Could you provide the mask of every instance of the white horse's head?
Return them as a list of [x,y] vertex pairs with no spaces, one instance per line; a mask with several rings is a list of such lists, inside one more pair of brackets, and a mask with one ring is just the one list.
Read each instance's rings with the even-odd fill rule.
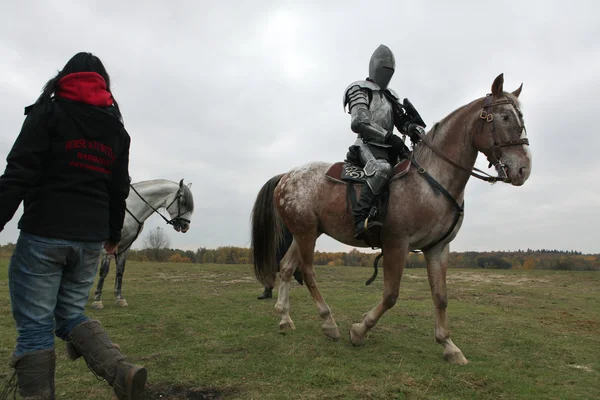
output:
[[176,231],[185,233],[189,230],[194,207],[193,196],[191,190],[191,183],[186,185],[184,184],[182,179],[176,192],[166,200],[166,209],[169,214],[171,219],[170,222]]

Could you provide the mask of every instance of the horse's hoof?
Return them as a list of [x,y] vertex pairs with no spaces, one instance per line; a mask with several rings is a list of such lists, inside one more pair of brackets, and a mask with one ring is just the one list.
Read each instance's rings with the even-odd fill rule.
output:
[[337,325],[333,324],[334,325],[325,325],[325,323],[322,327],[322,331],[325,336],[333,340],[338,340],[340,337],[339,329],[338,329]]
[[352,327],[349,332],[350,340],[353,346],[361,346],[365,343],[366,339],[364,334],[360,335],[359,331],[361,327],[361,324],[353,324]]
[[116,301],[116,305],[122,307],[127,307],[128,305],[127,301],[124,299],[120,299]]
[[102,301],[94,301],[91,305],[92,308],[97,309],[103,309],[104,307]]
[[459,350],[459,351],[448,352],[444,352],[444,357],[449,363],[457,365],[464,365],[468,364],[468,360],[464,357],[463,353]]
[[288,332],[296,329],[294,324],[293,321],[290,320],[285,322],[280,322],[279,326],[281,331],[284,332]]

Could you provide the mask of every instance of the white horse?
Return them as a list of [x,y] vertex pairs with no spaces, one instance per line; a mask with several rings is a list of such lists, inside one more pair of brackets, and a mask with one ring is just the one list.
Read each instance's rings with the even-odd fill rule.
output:
[[[133,243],[141,234],[145,220],[155,213],[159,215],[178,232],[186,233],[189,229],[194,206],[191,190],[191,184],[184,185],[183,178],[179,183],[160,179],[156,180],[139,182],[131,185],[130,192],[126,202],[127,203],[126,214],[118,248],[114,256],[117,268],[116,273],[114,294],[116,299],[116,304],[120,306],[128,306],[127,302],[122,295],[122,281],[128,251]],[[110,255],[105,254],[102,259],[100,270],[100,275],[92,307],[98,309],[103,309],[101,297],[104,280],[108,274],[111,260]],[[171,219],[167,219],[157,210],[166,209]]]

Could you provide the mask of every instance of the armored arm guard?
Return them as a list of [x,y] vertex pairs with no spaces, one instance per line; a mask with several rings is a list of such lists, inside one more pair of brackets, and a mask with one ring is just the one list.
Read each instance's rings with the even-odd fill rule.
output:
[[399,131],[405,135],[410,136],[412,142],[417,143],[420,139],[418,130],[421,130],[427,126],[417,111],[409,100],[406,97],[401,105],[398,95],[391,89],[386,89],[386,95],[392,102],[394,109],[394,124]]
[[386,97],[392,104],[394,112],[394,124],[396,128],[400,132],[405,135],[408,135],[408,126],[411,121],[411,119],[400,102],[399,97],[396,92],[388,88],[384,93]]
[[[385,142],[390,133],[380,126],[372,121],[371,114],[369,109],[370,97],[370,90],[375,89],[379,89],[376,85],[367,81],[361,81],[351,85],[346,89],[344,97],[344,107],[348,104],[351,117],[351,127],[352,131],[363,136],[367,141],[371,141],[381,143]],[[369,88],[369,85],[374,86]]]

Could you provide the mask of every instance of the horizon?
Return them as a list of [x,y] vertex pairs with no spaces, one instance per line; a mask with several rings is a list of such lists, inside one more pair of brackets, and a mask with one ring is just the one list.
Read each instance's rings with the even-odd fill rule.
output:
[[[565,7],[561,1],[551,0],[540,5],[512,0],[490,9],[473,0],[450,3],[430,0],[416,3],[379,2],[376,14],[371,3],[345,1],[289,3],[282,2],[241,3],[234,8],[225,3],[195,2],[176,7],[168,2],[149,1],[142,7],[124,2],[115,7],[88,2],[68,3],[37,0],[27,8],[16,2],[6,4],[0,17],[0,118],[4,130],[0,138],[0,154],[5,158],[24,124],[23,107],[34,103],[45,83],[78,51],[89,51],[99,56],[111,76],[111,87],[131,137],[130,174],[133,182],[155,179],[191,182],[195,206],[189,233],[166,232],[173,245],[180,248],[250,246],[250,213],[257,194],[264,183],[273,176],[312,161],[341,162],[356,139],[342,105],[343,91],[350,83],[367,77],[370,55],[382,43],[394,51],[397,67],[389,86],[402,98],[410,98],[429,128],[457,108],[489,93],[493,80],[502,72],[507,93],[523,85],[520,100],[533,160],[530,178],[522,187],[470,181],[465,190],[465,216],[460,231],[450,245],[450,251],[484,251],[520,248],[572,248],[587,254],[600,253],[596,230],[600,223],[600,159],[596,155],[600,140],[593,127],[600,101],[600,45],[598,38],[597,2],[576,0]],[[0,234],[0,242],[17,241],[17,223],[23,212],[22,206]],[[319,251],[348,251],[353,248],[323,235],[316,243]],[[482,55],[472,33],[485,32],[493,38]],[[163,224],[162,219],[154,215],[145,222],[145,231]],[[475,167],[489,172],[484,155],[479,155]],[[359,26],[370,27],[359,35],[348,35]]]

